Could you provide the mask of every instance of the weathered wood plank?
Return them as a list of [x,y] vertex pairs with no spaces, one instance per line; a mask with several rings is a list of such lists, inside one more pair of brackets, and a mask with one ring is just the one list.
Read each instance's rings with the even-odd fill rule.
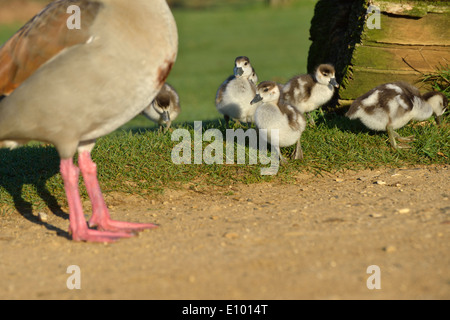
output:
[[421,90],[421,85],[416,83],[410,79],[418,79],[418,73],[411,71],[401,71],[389,69],[384,70],[380,69],[373,69],[361,67],[354,67],[352,79],[346,87],[339,92],[339,96],[341,100],[353,100],[377,86],[388,82],[399,81],[403,81],[415,84]]
[[352,63],[354,66],[365,67],[375,69],[389,70],[410,71],[415,70],[423,73],[435,71],[440,65],[446,65],[450,60],[450,52],[449,48],[437,46],[408,46],[402,45],[380,46],[371,46],[363,45],[357,47],[354,53]]
[[400,0],[371,0],[371,4],[372,4],[380,8],[383,12],[399,16],[420,17],[426,16],[429,13],[449,13],[450,11],[449,2],[444,0],[410,0],[404,1]]
[[443,46],[450,46],[450,14],[430,13],[421,18],[413,18],[406,16],[395,16],[386,14],[382,14],[380,18],[381,22],[381,29],[367,30],[363,38],[363,43],[377,43],[392,44],[415,45],[434,46],[438,45]]

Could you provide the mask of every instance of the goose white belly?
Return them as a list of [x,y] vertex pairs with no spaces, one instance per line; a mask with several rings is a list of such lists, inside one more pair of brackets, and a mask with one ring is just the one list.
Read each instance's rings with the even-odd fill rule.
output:
[[371,114],[368,114],[365,110],[359,109],[350,119],[354,119],[358,118],[364,125],[370,129],[377,131],[386,131],[387,126],[389,125],[393,127],[393,129],[397,129],[402,127],[410,121],[412,116],[410,112],[405,113],[401,116],[398,116],[397,106],[393,106],[388,112],[380,107],[373,110]]
[[296,143],[300,138],[302,131],[300,130],[293,130],[289,125],[288,121],[287,116],[281,113],[277,106],[270,104],[261,104],[257,109],[254,117],[256,126],[260,129],[267,129],[267,141],[270,143],[272,140],[272,130],[276,129],[279,130],[279,147],[287,147],[292,145]]
[[256,105],[251,105],[250,103],[254,97],[255,93],[255,90],[252,85],[248,80],[244,79],[234,79],[228,83],[224,94],[221,102],[217,106],[218,111],[223,114],[227,115],[233,119],[238,120],[242,122],[248,122],[252,121],[254,113],[256,110]]
[[377,131],[385,131],[386,127],[389,122],[389,117],[387,113],[383,110],[381,109],[376,109],[373,113],[369,115],[363,110],[360,109],[354,113],[350,119],[360,119],[360,120],[364,125],[370,129]]
[[[398,96],[387,103],[388,111],[382,108],[378,105],[371,115],[359,107],[358,111],[350,118],[353,119],[359,118],[363,124],[367,126],[370,129],[378,131],[385,131],[388,124],[395,130],[401,128],[414,119],[420,121],[427,119],[432,116],[433,112],[432,108],[427,104],[422,102],[419,98],[415,97],[413,109],[408,111],[405,105],[404,107],[404,103]],[[370,102],[371,101],[367,101],[366,105]]]
[[334,90],[328,86],[317,84],[312,88],[311,96],[300,104],[300,111],[304,113],[306,112],[310,112],[317,109],[322,106],[330,100],[333,96]]

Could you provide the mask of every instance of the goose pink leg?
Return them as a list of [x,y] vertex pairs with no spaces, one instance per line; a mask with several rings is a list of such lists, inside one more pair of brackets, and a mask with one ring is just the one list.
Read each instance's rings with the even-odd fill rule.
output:
[[63,179],[69,207],[69,216],[70,224],[69,231],[72,235],[73,241],[102,242],[113,242],[121,238],[128,238],[133,236],[127,233],[101,232],[103,231],[93,230],[89,229],[86,222],[83,211],[78,188],[79,174],[79,170],[73,163],[73,159],[62,159],[60,165],[61,174]]
[[97,170],[96,165],[92,160],[89,152],[85,151],[79,154],[79,164],[88,194],[91,200],[93,211],[93,215],[89,222],[89,226],[96,227],[100,230],[112,231],[115,232],[121,232],[119,231],[130,233],[142,231],[146,229],[152,229],[158,227],[153,224],[146,224],[132,223],[112,220],[110,216],[100,188],[97,176]]

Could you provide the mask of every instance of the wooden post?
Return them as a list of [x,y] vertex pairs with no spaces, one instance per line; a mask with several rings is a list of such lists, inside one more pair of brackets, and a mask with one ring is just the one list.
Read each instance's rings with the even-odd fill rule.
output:
[[[419,80],[423,73],[433,72],[440,66],[446,66],[450,60],[450,30],[448,26],[450,15],[450,8],[438,1],[426,0],[411,0],[407,2],[396,0],[319,0],[317,4],[311,27],[311,38],[313,42],[310,49],[308,65],[309,73],[320,63],[331,63],[336,66],[337,78],[341,85],[338,98],[342,101],[351,101],[378,85],[389,82],[398,81],[405,81],[420,87]],[[368,10],[372,4],[372,10]]]

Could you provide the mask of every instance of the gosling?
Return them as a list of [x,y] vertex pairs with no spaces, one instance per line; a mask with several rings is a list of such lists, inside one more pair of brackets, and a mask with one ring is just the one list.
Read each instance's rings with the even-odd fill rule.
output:
[[346,114],[349,119],[359,119],[367,128],[377,131],[387,131],[391,146],[395,149],[408,149],[412,147],[408,144],[400,144],[396,141],[407,143],[414,140],[414,136],[406,137],[401,137],[395,130],[404,127],[410,120],[423,121],[429,118],[434,114],[438,125],[440,125],[442,120],[443,115],[448,105],[448,100],[445,95],[439,92],[429,92],[422,95],[417,88],[405,82],[396,82],[381,85],[371,90],[355,100]]
[[252,105],[260,103],[255,113],[255,122],[256,126],[259,130],[263,129],[267,130],[267,141],[272,141],[272,130],[276,129],[279,130],[279,143],[275,146],[282,163],[287,163],[281,154],[280,147],[286,147],[291,146],[297,143],[296,148],[292,157],[295,159],[303,160],[303,153],[300,140],[302,134],[306,127],[306,120],[302,113],[292,106],[284,102],[281,97],[281,86],[275,82],[265,81],[258,85],[257,90],[257,94],[251,102]]

